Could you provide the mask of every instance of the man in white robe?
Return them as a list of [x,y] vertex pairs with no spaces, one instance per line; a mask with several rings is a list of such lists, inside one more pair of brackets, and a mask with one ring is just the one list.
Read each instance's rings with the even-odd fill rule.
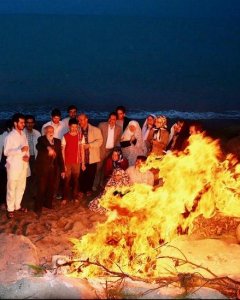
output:
[[28,141],[26,136],[23,130],[25,126],[25,120],[24,115],[16,112],[12,119],[14,125],[14,129],[9,133],[5,139],[4,144],[4,155],[8,158],[6,159],[7,179],[7,194],[6,198],[8,215],[9,218],[13,218],[15,210],[21,210],[21,203],[26,184],[26,178],[29,174],[29,150]]

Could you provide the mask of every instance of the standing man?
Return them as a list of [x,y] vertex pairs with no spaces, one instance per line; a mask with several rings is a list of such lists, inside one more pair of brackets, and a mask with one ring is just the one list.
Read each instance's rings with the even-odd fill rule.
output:
[[[65,167],[65,175],[64,188],[62,204],[66,204],[70,200],[72,195],[73,201],[78,202],[78,186],[79,175],[81,170],[85,171],[84,156],[84,151],[82,143],[82,133],[79,131],[78,122],[75,118],[69,120],[69,132],[64,135],[62,139],[62,150]],[[70,187],[72,182],[72,188]]]
[[[46,123],[42,126],[42,134],[43,136],[45,131],[44,129],[45,127],[50,125],[51,126],[54,128],[54,138],[60,139],[60,141],[65,133],[65,129],[64,124],[61,120],[61,113],[59,109],[56,108],[52,110],[51,115],[51,121],[50,121]],[[57,172],[57,177],[55,182],[54,195],[56,198],[57,199],[61,199],[62,197],[62,189],[63,183],[61,180],[60,174],[60,170],[58,167]]]
[[37,156],[37,151],[36,146],[38,139],[41,135],[39,131],[35,129],[34,130],[35,123],[36,125],[35,117],[31,115],[26,115],[25,118],[25,125],[24,132],[26,136],[28,141],[29,149],[30,156],[29,163],[31,174],[27,179],[25,192],[24,193],[22,203],[22,207],[26,209],[27,212],[27,208],[28,210],[30,205],[34,200],[36,196],[36,177],[34,168],[35,160]]
[[64,134],[68,132],[69,130],[69,120],[72,119],[76,119],[77,121],[77,107],[74,105],[70,105],[67,110],[68,114],[68,117],[64,118],[62,121],[64,128]]
[[82,197],[85,192],[87,197],[92,195],[92,189],[95,176],[97,167],[97,164],[100,160],[100,148],[103,142],[102,134],[100,129],[96,127],[89,124],[87,115],[83,113],[78,116],[78,120],[83,137],[85,142],[83,146],[85,151],[85,163],[86,169],[80,173],[79,182],[80,197]]
[[7,195],[6,200],[7,204],[8,218],[13,218],[15,210],[21,210],[21,203],[26,184],[26,179],[29,168],[29,148],[27,139],[25,134],[23,131],[25,124],[25,120],[24,115],[20,113],[13,114],[12,120],[14,128],[6,137],[4,143],[4,155],[8,158],[6,159],[7,179]]
[[61,120],[61,113],[59,109],[56,108],[52,110],[51,115],[51,121],[50,121],[46,123],[42,126],[42,130],[41,131],[42,135],[44,135],[44,128],[49,125],[53,127],[54,129],[54,138],[62,139],[63,136],[65,132],[64,131],[64,124]]
[[55,183],[57,179],[57,172],[59,168],[63,179],[65,176],[65,172],[61,146],[61,140],[54,137],[54,128],[49,125],[45,127],[45,132],[44,136],[39,137],[38,142],[36,146],[38,153],[35,164],[35,169],[36,171],[38,191],[35,206],[35,211],[40,218],[43,206],[52,209],[52,205],[54,194],[54,189]]
[[108,121],[106,122],[101,122],[98,126],[98,127],[101,131],[103,139],[103,142],[100,148],[100,162],[97,163],[97,169],[95,178],[94,183],[93,190],[96,191],[99,187],[103,187],[103,183],[104,175],[103,168],[107,158],[112,155],[112,154],[114,147],[119,146],[122,132],[121,131],[121,127],[117,125],[116,124],[117,119],[117,115],[115,112],[111,112],[108,117]]
[[31,115],[26,115],[25,118],[25,125],[24,132],[28,140],[29,149],[30,157],[29,163],[30,165],[31,172],[33,171],[33,167],[35,160],[37,156],[37,149],[36,147],[38,139],[41,135],[41,134],[38,130],[34,129],[34,127],[36,123],[35,117]]
[[116,124],[122,128],[122,133],[123,133],[127,126],[129,122],[130,121],[128,117],[126,117],[126,108],[123,106],[118,106],[116,109],[117,116],[117,120]]

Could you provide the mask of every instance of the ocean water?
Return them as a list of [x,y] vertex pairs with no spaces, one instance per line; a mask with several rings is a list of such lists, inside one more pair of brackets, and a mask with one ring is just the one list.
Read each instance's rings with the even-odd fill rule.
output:
[[58,107],[64,111],[69,104],[76,104],[80,111],[87,111],[94,118],[103,118],[118,105],[126,105],[130,117],[143,118],[149,112],[160,112],[170,117],[201,118],[224,118],[237,119],[240,115],[240,19],[214,18],[163,18],[124,16],[42,15],[0,15],[0,119],[6,119],[15,111],[34,113],[42,120],[48,119],[52,107]]

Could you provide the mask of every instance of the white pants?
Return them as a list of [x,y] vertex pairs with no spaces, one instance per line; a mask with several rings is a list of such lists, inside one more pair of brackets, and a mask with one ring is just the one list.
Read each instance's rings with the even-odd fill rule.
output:
[[21,208],[21,203],[24,191],[25,191],[26,183],[26,179],[27,171],[28,170],[24,169],[18,178],[19,179],[11,178],[10,174],[8,174],[7,187],[7,196],[6,194],[7,210],[10,212],[12,212]]

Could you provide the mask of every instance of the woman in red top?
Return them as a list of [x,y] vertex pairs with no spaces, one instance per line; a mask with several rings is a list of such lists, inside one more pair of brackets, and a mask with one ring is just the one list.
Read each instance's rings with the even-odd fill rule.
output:
[[125,170],[128,168],[129,164],[127,159],[123,157],[123,155],[120,147],[115,147],[112,154],[106,161],[104,168],[104,175],[105,179],[109,179],[113,172],[113,170],[119,168]]

